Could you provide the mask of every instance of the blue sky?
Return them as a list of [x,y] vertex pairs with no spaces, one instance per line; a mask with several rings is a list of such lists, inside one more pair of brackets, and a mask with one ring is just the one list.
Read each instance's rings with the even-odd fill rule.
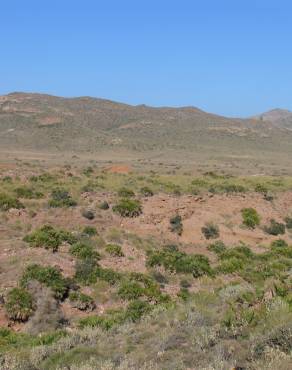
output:
[[2,0],[0,10],[0,94],[16,91],[42,92],[64,96],[78,96],[87,95],[107,98],[132,104],[164,105],[177,106],[193,105],[210,112],[231,116],[247,116],[276,107],[292,109],[292,1],[276,0],[146,0],[84,0],[80,1],[70,0]]

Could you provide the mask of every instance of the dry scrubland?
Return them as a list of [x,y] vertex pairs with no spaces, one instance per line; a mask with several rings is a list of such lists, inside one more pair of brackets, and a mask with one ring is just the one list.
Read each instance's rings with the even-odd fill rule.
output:
[[288,176],[237,176],[201,170],[193,172],[188,168],[158,164],[150,166],[101,163],[54,165],[50,162],[1,161],[0,180],[0,368],[5,370],[22,369],[168,369],[292,369],[292,178]]

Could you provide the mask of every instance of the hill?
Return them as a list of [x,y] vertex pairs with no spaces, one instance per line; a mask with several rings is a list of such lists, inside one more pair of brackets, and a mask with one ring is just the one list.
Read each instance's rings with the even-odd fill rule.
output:
[[282,109],[273,109],[255,117],[257,119],[262,121],[269,122],[278,127],[281,127],[292,128],[292,112],[288,110]]
[[257,174],[261,166],[266,167],[273,166],[278,169],[288,170],[292,151],[292,131],[284,125],[276,125],[269,120],[228,118],[208,113],[194,107],[171,108],[167,107],[156,108],[143,105],[133,106],[90,97],[64,98],[39,94],[13,93],[0,97],[0,154],[15,156],[20,153],[20,158],[25,158],[26,153],[33,152],[36,158],[43,153],[50,153],[62,158],[67,152],[70,157],[77,154],[95,158],[105,152],[107,158],[156,158],[163,161],[179,161],[185,163],[202,163],[206,165],[210,162],[229,167],[236,167],[241,163],[244,168],[253,168]]

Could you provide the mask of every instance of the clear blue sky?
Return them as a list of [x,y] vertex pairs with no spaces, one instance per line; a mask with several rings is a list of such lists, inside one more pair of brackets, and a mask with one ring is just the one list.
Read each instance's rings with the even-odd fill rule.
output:
[[0,10],[0,94],[16,91],[44,92],[64,96],[76,96],[87,95],[107,98],[132,104],[165,105],[177,106],[194,105],[208,111],[231,116],[247,116],[276,107],[292,109],[292,0],[282,0],[113,0],[2,0]]

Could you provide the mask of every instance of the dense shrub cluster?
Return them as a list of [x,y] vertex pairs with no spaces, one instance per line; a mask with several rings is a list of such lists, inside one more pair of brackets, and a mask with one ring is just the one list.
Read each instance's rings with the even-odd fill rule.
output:
[[22,277],[21,282],[22,287],[26,287],[30,281],[35,280],[44,285],[51,288],[54,294],[57,299],[63,299],[67,294],[69,290],[70,285],[70,281],[62,276],[61,272],[57,269],[53,267],[49,266],[41,266],[37,264],[32,264],[27,266]]
[[58,250],[59,246],[64,242],[71,244],[77,241],[76,237],[69,232],[61,229],[56,229],[49,225],[45,225],[24,237],[24,241],[28,243],[32,247],[42,247],[46,249],[50,249],[54,251],[54,252]]
[[94,249],[93,245],[89,244],[89,242],[81,241],[78,242],[73,244],[70,248],[70,253],[74,256],[80,259],[89,259],[93,261],[96,261],[100,259],[100,254]]
[[142,208],[141,203],[137,200],[125,199],[121,199],[118,203],[118,204],[113,207],[113,211],[119,214],[120,216],[125,217],[135,217],[139,216],[142,212]]
[[51,198],[49,201],[49,206],[54,208],[61,207],[72,207],[77,205],[77,202],[74,200],[72,198],[68,191],[64,189],[54,189],[51,194]]
[[16,196],[20,198],[33,199],[38,199],[43,197],[43,193],[40,192],[35,190],[34,188],[26,186],[22,186],[17,188],[16,187],[15,192]]
[[96,306],[94,300],[89,296],[80,292],[76,291],[69,293],[69,300],[72,306],[73,307],[77,308],[82,311],[93,311]]
[[6,312],[9,319],[16,321],[23,321],[21,322],[27,321],[32,314],[34,310],[34,303],[32,295],[26,290],[22,288],[14,288],[10,290],[6,298],[5,307]]
[[23,204],[16,198],[8,195],[4,193],[0,193],[0,210],[3,211],[8,211],[8,210],[13,208],[17,209],[21,209],[25,208]]
[[166,246],[160,251],[152,251],[148,252],[147,261],[147,265],[150,267],[159,266],[163,266],[167,270],[178,273],[189,273],[196,277],[201,276],[205,274],[212,274],[212,270],[210,266],[208,258],[202,255],[189,255],[180,251],[172,246],[170,247]]
[[285,234],[285,224],[281,223],[278,222],[273,219],[271,221],[270,219],[270,224],[265,226],[264,229],[265,232],[271,235],[273,235],[278,236],[276,235],[281,235]]

